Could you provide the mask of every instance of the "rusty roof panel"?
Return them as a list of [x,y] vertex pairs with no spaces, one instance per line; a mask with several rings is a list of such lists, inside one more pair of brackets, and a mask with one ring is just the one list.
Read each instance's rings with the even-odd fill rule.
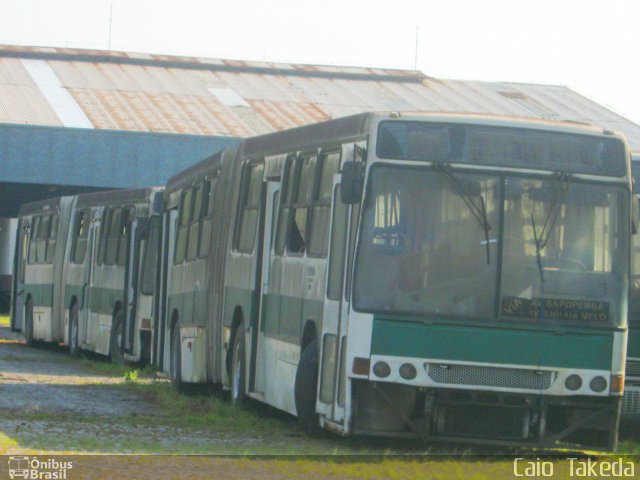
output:
[[[424,111],[487,113],[538,118],[558,118],[586,122],[621,131],[627,135],[633,148],[640,151],[640,127],[565,87],[497,82],[482,82],[433,79],[415,71],[342,66],[304,65],[255,61],[227,60],[134,53],[40,47],[0,46],[0,121],[7,122],[59,125],[59,121],[20,63],[20,58],[46,59],[60,81],[96,128],[216,135],[233,137],[254,135],[371,110]],[[215,96],[226,91],[226,106]]]
[[38,125],[58,126],[62,126],[62,122],[48,103],[37,86],[14,85],[1,85],[0,92],[0,123],[8,123]]

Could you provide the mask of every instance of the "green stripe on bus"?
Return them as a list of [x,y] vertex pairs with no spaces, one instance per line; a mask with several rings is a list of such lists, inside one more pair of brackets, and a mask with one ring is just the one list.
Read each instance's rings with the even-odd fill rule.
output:
[[32,300],[33,306],[40,306],[51,307],[53,304],[53,284],[25,284],[24,289],[26,296],[30,295]]
[[428,358],[457,361],[553,367],[609,370],[611,366],[613,345],[613,333],[591,333],[566,331],[562,333],[527,330],[518,330],[505,328],[433,324],[427,324],[383,318],[374,318],[371,351],[372,355],[382,355],[406,357]]
[[[83,285],[73,285],[67,284],[65,287],[65,296],[64,305],[67,309],[71,304],[71,298],[76,297],[80,303],[82,301]],[[81,303],[80,308],[83,308],[83,305]]]
[[[323,300],[303,299],[299,297],[270,293],[263,296],[263,308],[266,315],[265,320],[260,327],[265,336],[298,345],[300,344],[305,323],[310,320],[315,322],[317,333],[322,332],[322,325],[324,304]],[[230,324],[235,306],[241,306],[246,315],[251,315],[254,291],[232,287],[226,287],[226,308],[225,315],[228,319],[226,325]]]
[[177,294],[168,295],[168,312],[176,311],[178,316],[181,326],[205,326],[207,317],[206,313],[208,297],[205,290],[196,290]]
[[123,303],[124,293],[122,289],[115,289],[92,286],[89,291],[89,308],[94,313],[109,315],[112,315],[114,307],[117,302]]

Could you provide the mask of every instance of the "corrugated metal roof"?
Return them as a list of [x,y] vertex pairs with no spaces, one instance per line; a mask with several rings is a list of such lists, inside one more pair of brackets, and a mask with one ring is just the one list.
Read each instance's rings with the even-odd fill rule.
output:
[[116,52],[40,47],[0,46],[0,122],[55,126],[64,124],[20,63],[20,59],[37,59],[46,63],[94,128],[236,137],[255,135],[366,111],[378,110],[467,112],[586,122],[624,132],[633,150],[640,150],[640,126],[563,86],[433,79],[417,71],[333,66],[302,65]]

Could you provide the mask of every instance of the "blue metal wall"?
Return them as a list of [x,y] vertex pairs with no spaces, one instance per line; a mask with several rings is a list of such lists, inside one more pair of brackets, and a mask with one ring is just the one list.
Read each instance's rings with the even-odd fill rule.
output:
[[134,132],[80,129],[61,127],[46,127],[0,124],[0,182],[11,182],[113,188],[124,188],[163,185],[169,177],[208,156],[218,151],[238,143],[238,138]]

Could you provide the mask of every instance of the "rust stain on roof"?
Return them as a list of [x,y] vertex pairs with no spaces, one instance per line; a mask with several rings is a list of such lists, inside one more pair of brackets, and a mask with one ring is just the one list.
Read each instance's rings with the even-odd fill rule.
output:
[[[481,82],[434,79],[414,70],[393,70],[384,68],[296,64],[79,49],[9,45],[0,47],[0,122],[58,126],[62,123],[22,66],[21,58],[45,60],[95,128],[244,137],[293,127],[360,112],[376,110],[486,113],[534,118],[555,118],[590,123],[625,133],[633,150],[640,150],[640,127],[626,119],[565,87],[501,82]],[[229,97],[240,97],[236,103],[223,104],[215,95],[216,91],[229,91]]]

